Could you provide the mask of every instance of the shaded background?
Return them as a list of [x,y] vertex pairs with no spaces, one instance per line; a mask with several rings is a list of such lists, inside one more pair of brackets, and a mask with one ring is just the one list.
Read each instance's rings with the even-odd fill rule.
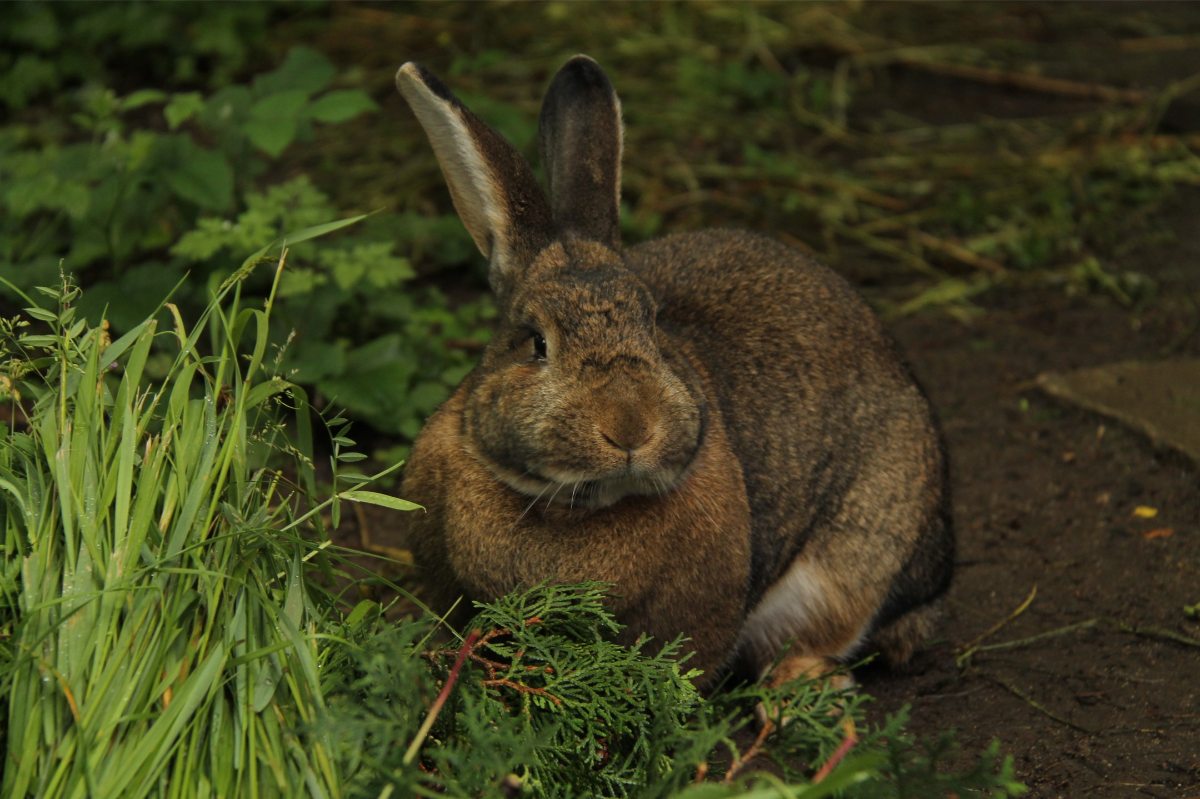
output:
[[[961,552],[945,635],[903,676],[868,668],[859,677],[883,713],[911,703],[917,732],[957,727],[970,750],[999,737],[1036,796],[1195,796],[1200,790],[1196,625],[1182,609],[1200,601],[1200,503],[1190,462],[1105,419],[1043,397],[1034,386],[1038,374],[1124,360],[1197,356],[1200,290],[1200,4],[800,4],[20,4],[0,5],[0,276],[23,289],[56,282],[61,262],[86,288],[83,310],[94,317],[106,307],[115,330],[140,320],[174,287],[173,302],[194,307],[249,254],[290,230],[358,213],[377,212],[344,235],[293,247],[276,311],[279,361],[324,404],[335,400],[359,421],[358,439],[382,461],[403,457],[422,422],[470,368],[494,315],[479,257],[455,215],[431,149],[391,82],[400,62],[420,59],[536,164],[536,120],[543,88],[563,59],[584,51],[603,63],[622,97],[626,127],[622,227],[629,244],[669,231],[728,225],[770,232],[819,256],[858,286],[889,323],[941,414],[951,451]],[[967,645],[1018,609],[1037,585],[1035,600],[982,647],[1084,624],[1077,630],[959,660]],[[345,534],[354,542],[369,528],[376,546],[403,546],[388,517],[371,515]],[[264,267],[245,289],[265,294],[271,283]]]

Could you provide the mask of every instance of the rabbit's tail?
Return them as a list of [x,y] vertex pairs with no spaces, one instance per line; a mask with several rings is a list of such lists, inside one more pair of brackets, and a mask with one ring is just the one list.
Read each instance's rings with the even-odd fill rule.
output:
[[932,635],[938,625],[944,610],[944,597],[939,598],[913,609],[873,634],[873,647],[879,650],[890,667],[895,668],[904,666]]

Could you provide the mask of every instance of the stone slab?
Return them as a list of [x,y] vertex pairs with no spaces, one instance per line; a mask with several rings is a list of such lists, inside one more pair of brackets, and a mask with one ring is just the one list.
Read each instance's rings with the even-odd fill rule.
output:
[[1041,389],[1058,398],[1112,418],[1148,436],[1157,444],[1170,447],[1182,452],[1200,465],[1200,359],[1153,362],[1130,361],[1062,373],[1048,372],[1038,376],[1037,383]]

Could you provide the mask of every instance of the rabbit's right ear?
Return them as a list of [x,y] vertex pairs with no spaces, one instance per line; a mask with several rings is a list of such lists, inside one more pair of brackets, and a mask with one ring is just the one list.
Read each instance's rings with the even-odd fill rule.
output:
[[620,248],[619,210],[623,133],[620,102],[610,81],[600,66],[587,55],[575,55],[561,67],[547,90],[539,120],[540,153],[546,176],[556,231],[563,238],[580,238],[599,242],[613,249]]
[[503,137],[468,110],[439,79],[418,63],[410,62],[403,65],[396,74],[396,86],[413,110],[431,142],[461,219],[481,252],[490,260],[489,280],[498,297],[506,296],[521,272],[552,239],[552,221],[549,206],[527,162]]

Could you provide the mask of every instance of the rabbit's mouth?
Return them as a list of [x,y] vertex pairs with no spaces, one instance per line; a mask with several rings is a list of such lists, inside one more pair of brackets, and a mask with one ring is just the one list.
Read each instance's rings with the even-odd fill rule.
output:
[[509,485],[522,493],[534,498],[535,504],[549,504],[582,509],[599,509],[608,507],[629,496],[662,496],[674,489],[682,479],[684,470],[661,469],[639,470],[627,470],[615,475],[599,478],[556,474],[552,477],[537,475],[535,480],[529,480],[534,474],[527,474],[520,485]]

